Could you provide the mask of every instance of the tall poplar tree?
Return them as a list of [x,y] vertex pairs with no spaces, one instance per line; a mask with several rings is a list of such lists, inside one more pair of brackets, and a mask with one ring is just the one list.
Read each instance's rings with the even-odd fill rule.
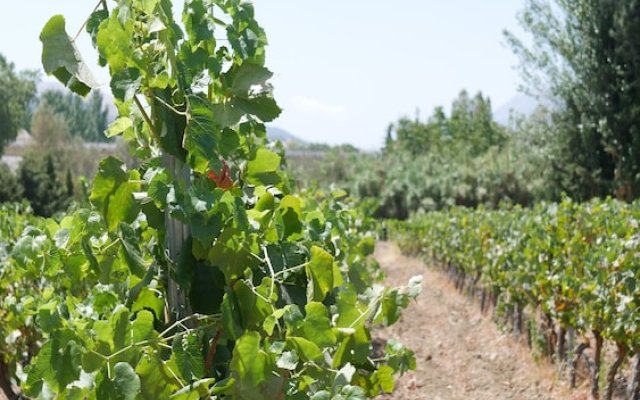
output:
[[640,69],[640,2],[635,0],[528,0],[520,18],[521,25],[533,37],[531,43],[526,43],[507,31],[506,36],[514,51],[520,58],[526,88],[535,94],[545,96],[555,102],[553,118],[556,135],[555,139],[554,176],[560,188],[577,199],[611,195],[628,201],[640,196]]
[[0,153],[2,153],[3,148],[14,140],[20,128],[28,126],[29,104],[34,98],[36,91],[36,87],[35,83],[37,76],[35,72],[26,71],[20,72],[16,72],[14,64],[7,61],[4,56],[0,54]]

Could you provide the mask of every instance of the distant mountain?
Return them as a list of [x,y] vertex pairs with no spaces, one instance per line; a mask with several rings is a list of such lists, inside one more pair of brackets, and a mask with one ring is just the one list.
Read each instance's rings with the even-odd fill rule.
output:
[[289,132],[281,128],[273,126],[267,126],[267,135],[270,140],[279,140],[285,144],[289,142],[294,142],[298,144],[306,144],[308,143]]
[[508,102],[496,109],[494,113],[494,120],[500,124],[504,125],[508,125],[510,116],[512,111],[520,115],[528,116],[533,113],[540,103],[535,99],[524,94],[517,94],[508,101]]

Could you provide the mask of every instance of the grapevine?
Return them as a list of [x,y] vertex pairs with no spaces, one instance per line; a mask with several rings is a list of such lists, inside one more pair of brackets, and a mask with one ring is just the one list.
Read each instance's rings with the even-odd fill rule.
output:
[[[78,209],[59,220],[43,220],[41,230],[26,229],[11,251],[3,271],[28,270],[41,284],[33,294],[39,300],[31,306],[36,343],[24,359],[11,362],[29,365],[13,378],[25,395],[40,398],[135,399],[189,399],[210,398],[251,399],[361,399],[393,391],[394,375],[416,367],[411,351],[390,340],[382,357],[372,358],[372,325],[395,323],[401,310],[420,292],[420,278],[412,279],[406,288],[386,288],[376,283],[383,277],[373,256],[375,226],[342,192],[294,194],[283,168],[283,151],[266,140],[265,124],[280,115],[269,81],[272,73],[264,66],[266,35],[254,18],[253,5],[235,0],[187,0],[179,24],[168,0],[124,0],[112,2],[100,1],[85,23],[102,64],[109,68],[118,117],[105,134],[124,137],[140,166],[131,169],[113,156],[102,160],[90,192],[91,209]],[[87,95],[96,85],[67,31],[64,16],[52,16],[41,32],[43,68],[79,95]]]
[[[640,319],[637,287],[640,277],[637,261],[640,253],[640,238],[638,231],[640,220],[640,203],[629,204],[611,199],[577,203],[565,198],[561,203],[540,204],[533,208],[507,207],[496,210],[454,208],[448,211],[429,213],[407,222],[392,224],[394,234],[406,252],[423,254],[442,265],[459,287],[473,293],[480,292],[481,309],[485,310],[494,304],[497,315],[509,322],[516,334],[527,334],[530,345],[534,331],[542,332],[546,346],[543,350],[551,359],[570,366],[569,379],[572,386],[576,385],[576,366],[582,358],[590,368],[592,394],[597,397],[600,392],[604,343],[610,342],[617,355],[607,371],[604,398],[611,399],[615,378],[624,362],[634,354],[640,361]],[[630,398],[636,398],[639,388],[639,362],[634,362]],[[568,342],[575,342],[575,348],[567,349]],[[588,356],[585,350],[589,348],[593,351]]]

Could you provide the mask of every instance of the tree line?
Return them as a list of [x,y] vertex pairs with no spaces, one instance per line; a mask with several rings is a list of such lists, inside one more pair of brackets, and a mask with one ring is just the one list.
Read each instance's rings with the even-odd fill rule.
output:
[[[508,126],[501,126],[494,121],[490,99],[481,93],[471,96],[463,90],[447,110],[438,106],[425,121],[418,118],[403,118],[389,126],[382,152],[372,155],[335,149],[326,154],[337,163],[325,168],[324,174],[331,180],[348,187],[362,199],[373,199],[379,203],[378,216],[404,219],[411,213],[460,205],[473,207],[481,204],[494,207],[504,201],[528,206],[542,200],[558,201],[564,195],[579,201],[609,196],[630,202],[640,196],[640,43],[637,39],[640,28],[640,2],[607,0],[527,0],[518,20],[529,36],[524,39],[505,31],[505,38],[520,61],[523,91],[538,100],[541,105],[529,116],[513,116]],[[303,174],[299,180],[305,184],[312,180]]]
[[21,153],[22,161],[14,174],[6,164],[0,162],[0,202],[27,200],[36,215],[50,216],[67,208],[73,199],[82,193],[81,177],[90,178],[95,172],[98,158],[96,151],[84,146],[85,142],[106,142],[110,140],[103,134],[111,120],[101,92],[94,92],[86,99],[72,93],[49,89],[38,94],[39,74],[34,71],[16,71],[15,66],[0,54],[0,130],[0,154],[15,140],[21,128],[28,131],[34,139]]

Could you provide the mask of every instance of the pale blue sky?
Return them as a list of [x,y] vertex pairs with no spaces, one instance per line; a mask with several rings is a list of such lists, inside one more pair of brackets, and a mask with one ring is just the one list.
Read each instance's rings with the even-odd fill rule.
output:
[[[257,18],[266,30],[270,42],[267,65],[275,74],[275,95],[284,112],[274,124],[308,141],[333,143],[350,143],[366,149],[378,148],[382,144],[387,125],[404,115],[414,116],[417,108],[425,118],[436,105],[448,105],[462,88],[474,93],[479,90],[490,96],[495,110],[516,95],[519,78],[514,68],[518,61],[505,45],[501,32],[505,28],[519,32],[515,14],[523,7],[523,0],[397,0],[393,1],[361,0],[254,0]],[[52,14],[64,14],[67,19],[67,30],[74,34],[95,5],[93,1],[71,0],[24,0],[0,5],[0,51],[20,69],[40,67],[40,52],[39,31]],[[90,65],[95,64],[87,35],[83,33],[80,48]],[[109,75],[95,67],[94,72],[101,82],[107,83]]]

